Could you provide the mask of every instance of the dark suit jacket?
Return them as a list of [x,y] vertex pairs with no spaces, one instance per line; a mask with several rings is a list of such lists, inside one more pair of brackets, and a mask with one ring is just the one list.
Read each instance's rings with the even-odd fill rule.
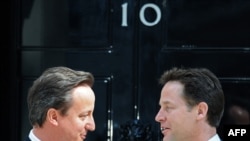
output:
[[29,137],[28,137],[24,140],[27,141],[31,141]]

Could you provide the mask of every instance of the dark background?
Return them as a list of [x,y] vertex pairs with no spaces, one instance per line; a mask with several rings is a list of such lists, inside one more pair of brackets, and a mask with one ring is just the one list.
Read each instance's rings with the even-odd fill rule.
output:
[[[148,124],[151,128],[150,132],[154,141],[160,140],[159,125],[153,120],[158,110],[158,104],[160,89],[157,80],[164,71],[174,66],[183,67],[206,67],[212,71],[218,76],[222,83],[226,99],[226,107],[221,126],[217,129],[222,138],[222,127],[226,124],[249,124],[249,114],[247,119],[241,116],[237,116],[237,112],[249,113],[250,87],[250,22],[249,18],[250,12],[250,1],[244,0],[212,0],[208,1],[186,0],[173,0],[119,1],[101,0],[97,1],[65,0],[44,1],[40,0],[11,0],[4,5],[3,31],[1,58],[1,102],[4,134],[10,141],[23,140],[27,135],[31,127],[28,122],[26,101],[27,89],[35,78],[45,69],[52,66],[64,65],[76,69],[92,72],[96,78],[94,89],[96,96],[95,120],[97,127],[96,131],[90,134],[88,140],[105,140],[116,141],[122,138],[121,130],[123,125],[136,119],[142,121],[142,128]],[[139,14],[142,7],[151,2],[161,9],[161,19],[159,23],[153,26],[147,26],[142,23]],[[121,26],[122,4],[127,3],[128,27]],[[154,21],[157,15],[151,7],[144,12],[145,19],[149,22]]]

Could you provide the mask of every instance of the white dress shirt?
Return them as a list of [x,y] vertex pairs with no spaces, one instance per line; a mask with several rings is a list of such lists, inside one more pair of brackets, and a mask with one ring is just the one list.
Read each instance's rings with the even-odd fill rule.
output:
[[32,129],[31,131],[30,129],[29,137],[31,141],[40,141],[34,134]]
[[220,136],[219,138],[218,134],[215,135],[211,138],[207,141],[221,141]]

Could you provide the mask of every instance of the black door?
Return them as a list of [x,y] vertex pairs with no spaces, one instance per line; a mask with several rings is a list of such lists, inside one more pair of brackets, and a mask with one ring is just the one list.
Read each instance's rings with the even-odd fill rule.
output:
[[[160,91],[157,80],[164,71],[174,66],[183,67],[208,67],[221,79],[226,96],[226,109],[221,126],[230,123],[236,124],[237,121],[230,116],[230,107],[237,105],[249,111],[250,93],[249,89],[250,83],[250,37],[249,19],[250,9],[250,3],[242,0],[225,1],[221,0],[204,1],[186,0],[165,0],[161,1],[155,0],[136,1],[106,0],[91,1],[81,0],[53,0],[48,1],[42,0],[16,0],[13,4],[13,36],[12,40],[16,43],[11,46],[17,53],[16,58],[17,78],[12,78],[13,84],[18,84],[19,88],[16,96],[21,99],[16,101],[20,106],[16,105],[18,112],[13,114],[21,119],[15,132],[20,131],[20,136],[15,137],[22,141],[27,135],[31,127],[28,121],[28,117],[26,101],[27,91],[33,80],[45,69],[49,67],[63,65],[75,69],[89,71],[93,73],[96,79],[94,90],[96,94],[96,105],[94,114],[96,125],[96,131],[89,134],[88,141],[118,141],[127,136],[136,138],[136,133],[145,136],[144,140],[161,140],[159,125],[155,122],[154,118],[158,110],[158,103]],[[132,130],[131,134],[127,134],[126,130]],[[138,133],[135,128],[143,131]]]

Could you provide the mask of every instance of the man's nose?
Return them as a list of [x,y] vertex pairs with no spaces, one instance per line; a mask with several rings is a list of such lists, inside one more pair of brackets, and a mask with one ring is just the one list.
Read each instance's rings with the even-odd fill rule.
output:
[[155,119],[157,122],[161,122],[164,118],[162,110],[160,109],[155,117]]
[[88,123],[87,125],[87,129],[91,131],[94,131],[95,129],[95,122],[93,118],[91,118]]

